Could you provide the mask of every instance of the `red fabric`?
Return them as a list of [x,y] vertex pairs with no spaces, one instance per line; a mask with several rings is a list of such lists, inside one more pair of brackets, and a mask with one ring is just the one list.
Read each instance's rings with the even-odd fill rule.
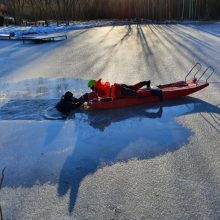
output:
[[108,97],[110,97],[111,93],[110,95],[110,83],[108,82],[102,83],[100,78],[96,83],[94,87],[94,91],[90,93],[89,94],[89,98],[90,100],[95,99],[99,97],[103,98]]
[[149,90],[138,90],[137,93],[138,96],[150,96],[151,95],[151,91]]
[[118,98],[122,97],[121,89],[121,85],[116,83],[115,84],[111,86],[111,97],[115,99]]
[[98,96],[96,92],[95,91],[88,94],[89,101],[90,100],[98,98]]
[[[102,98],[107,97],[111,97],[114,99],[120,98],[123,97],[121,90],[121,84],[114,83],[111,87],[111,90],[110,87],[110,83],[108,82],[102,83],[100,78],[96,83],[94,89],[94,91],[89,94],[89,98],[90,100],[93,99],[100,97]],[[147,83],[144,82],[140,82],[132,86],[128,86],[132,89],[137,90],[142,87]],[[149,94],[150,96],[150,91],[143,91],[142,93],[141,89],[139,92],[138,90],[138,96],[145,96]]]
[[[114,99],[124,97],[122,94],[121,89],[121,84],[119,84],[115,83],[115,84],[111,86],[111,95]],[[144,81],[140,82],[134,85],[128,86],[129,88],[134,90],[137,91],[138,91],[138,96],[143,96],[148,95],[149,92],[150,94],[150,91],[146,92],[139,91],[139,89],[143,87],[143,86],[147,84],[145,83],[147,82]]]
[[109,97],[110,95],[110,83],[108,82],[103,83],[102,84],[101,79],[100,79],[96,82],[94,90],[95,90],[95,91],[99,97]]

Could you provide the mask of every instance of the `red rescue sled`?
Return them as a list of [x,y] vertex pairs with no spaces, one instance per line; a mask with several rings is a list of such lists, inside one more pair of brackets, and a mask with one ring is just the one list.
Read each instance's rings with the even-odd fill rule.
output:
[[[173,83],[164,85],[160,85],[155,88],[150,89],[153,90],[160,91],[162,92],[163,100],[175,99],[178,98],[189,95],[203,89],[209,85],[208,80],[211,76],[213,74],[214,70],[213,68],[209,66],[202,74],[197,80],[196,76],[199,72],[201,70],[202,66],[200,63],[196,63],[195,65],[186,76],[184,81],[180,81]],[[118,108],[135,105],[150,104],[158,102],[160,102],[160,98],[156,95],[152,95],[151,91],[146,89],[141,89],[138,93],[141,95],[137,96],[133,96],[114,99],[111,97],[102,98],[102,99],[89,100],[88,104],[87,104],[90,108],[95,109],[103,109]],[[200,82],[200,79],[209,71],[207,70],[211,70],[210,74],[207,78],[205,82]],[[192,80],[187,80],[187,78],[192,72],[192,71],[197,68],[196,72]]]

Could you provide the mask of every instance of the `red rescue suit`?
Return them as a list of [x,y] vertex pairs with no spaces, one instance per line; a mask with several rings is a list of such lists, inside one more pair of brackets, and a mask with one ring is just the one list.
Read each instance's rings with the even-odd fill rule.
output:
[[102,98],[106,97],[110,97],[111,95],[110,83],[108,82],[102,83],[100,78],[96,83],[93,89],[93,92],[89,93],[89,99],[92,99],[100,97]]
[[[100,78],[96,83],[93,89],[93,93],[92,91],[89,95],[89,100],[94,99],[99,97],[102,98],[111,97],[114,99],[121,98],[127,96],[143,96],[150,95],[150,91],[148,90],[144,90],[146,91],[138,90],[142,87],[147,84],[146,81],[143,81],[131,86],[130,86],[123,84],[114,83],[111,87],[109,82],[102,83]],[[123,87],[127,87],[125,88],[131,91],[129,92],[132,94],[123,94],[123,90],[124,91]]]

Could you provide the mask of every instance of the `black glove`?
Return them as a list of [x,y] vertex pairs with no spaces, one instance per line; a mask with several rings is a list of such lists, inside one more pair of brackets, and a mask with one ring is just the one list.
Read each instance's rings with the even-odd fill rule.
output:
[[88,93],[85,93],[82,97],[82,99],[86,102],[90,101],[89,100]]

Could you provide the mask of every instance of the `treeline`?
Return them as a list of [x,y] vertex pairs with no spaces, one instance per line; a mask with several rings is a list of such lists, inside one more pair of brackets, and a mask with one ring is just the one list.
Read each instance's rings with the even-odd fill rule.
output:
[[8,10],[8,14],[14,17],[19,23],[22,19],[41,20],[48,20],[52,19],[62,21],[77,20],[100,19],[130,19],[134,18],[141,19],[141,18],[155,20],[162,20],[169,19],[167,20],[188,19],[192,20],[207,19],[216,19],[220,18],[220,0],[0,0],[0,2],[6,5]]

